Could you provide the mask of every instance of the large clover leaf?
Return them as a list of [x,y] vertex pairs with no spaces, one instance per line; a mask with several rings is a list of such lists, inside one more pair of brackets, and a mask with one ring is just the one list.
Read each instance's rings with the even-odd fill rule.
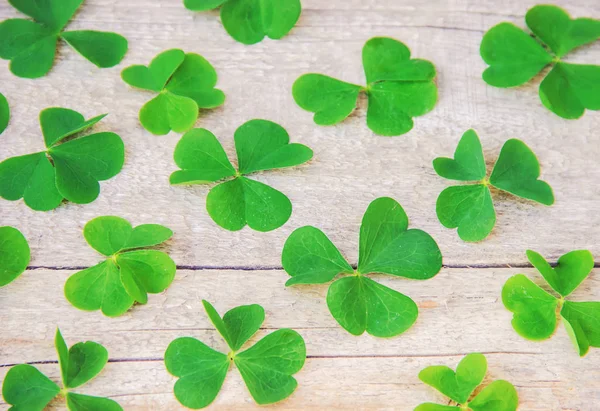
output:
[[21,232],[15,228],[8,226],[0,227],[0,287],[4,286],[10,283],[20,276],[26,269],[30,260],[30,249],[27,241]]
[[368,95],[367,125],[374,133],[385,136],[395,136],[407,133],[413,128],[413,117],[421,116],[432,110],[437,100],[437,89],[434,80],[436,73],[435,67],[427,60],[411,59],[410,50],[402,42],[389,38],[372,38],[364,46],[362,56],[367,83],[366,87],[348,83],[320,74],[307,74],[300,77],[293,85],[293,96],[297,104],[304,109],[315,113],[314,118],[315,123],[321,125],[331,125],[341,122],[354,111],[359,94],[364,91]]
[[327,304],[332,315],[341,326],[352,334],[359,335],[365,332],[378,337],[391,337],[402,333],[412,326],[418,316],[418,307],[412,299],[365,276],[371,273],[380,273],[420,280],[430,279],[438,273],[442,265],[442,256],[434,239],[426,232],[416,229],[408,229],[408,218],[399,203],[390,198],[383,197],[372,201],[365,213],[361,224],[358,268],[354,270],[324,233],[315,227],[307,226],[295,230],[286,241],[282,255],[282,265],[291,277],[285,285],[328,283],[341,273],[348,275],[333,282],[328,290]]
[[194,129],[184,135],[175,148],[174,157],[175,162],[181,169],[171,174],[170,183],[174,185],[191,184],[206,184],[225,179],[230,179],[212,188],[207,197],[207,210],[213,221],[223,228],[233,231],[240,230],[246,225],[257,231],[270,231],[282,226],[291,216],[292,204],[284,194],[264,184],[246,177],[250,173],[299,165],[311,159],[313,154],[312,150],[301,144],[289,143],[289,136],[285,129],[278,124],[265,120],[251,120],[239,127],[234,136],[238,161],[238,172],[234,169],[220,143],[212,133],[205,129]]
[[0,135],[4,132],[8,125],[10,118],[10,108],[7,100],[5,96],[1,93],[0,94]]
[[480,52],[483,59],[489,66],[483,73],[483,78],[488,84],[498,87],[512,87],[521,85],[529,81],[550,64],[553,68],[540,84],[539,93],[542,103],[553,112],[563,118],[572,119],[581,117],[586,110],[600,110],[600,66],[565,63],[560,59],[577,47],[596,41],[600,36],[600,21],[587,18],[572,19],[562,8],[549,5],[538,5],[529,10],[526,15],[526,22],[535,38],[511,23],[501,23],[493,27],[484,35],[481,45]]

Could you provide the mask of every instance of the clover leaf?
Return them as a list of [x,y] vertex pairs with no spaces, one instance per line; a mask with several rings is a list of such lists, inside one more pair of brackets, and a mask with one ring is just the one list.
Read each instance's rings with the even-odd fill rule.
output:
[[66,108],[47,108],[40,113],[40,121],[42,132],[47,150],[31,154],[9,158],[0,163],[0,197],[13,201],[23,198],[26,205],[37,211],[47,211],[58,207],[64,199],[79,204],[86,204],[96,200],[100,191],[99,181],[108,180],[119,173],[124,163],[124,143],[116,133],[103,132],[82,136],[76,135],[94,125],[107,115],[101,115],[86,121],[80,113]]
[[291,31],[300,17],[302,8],[300,0],[184,0],[184,4],[187,9],[194,11],[207,11],[221,7],[220,14],[222,23],[229,35],[239,42],[249,45],[257,43],[263,40],[265,36],[275,40],[281,39]]
[[255,230],[264,232],[273,230],[285,224],[291,215],[292,205],[289,199],[282,193],[267,185],[251,179],[246,176],[255,172],[294,166],[304,163],[312,158],[312,150],[301,144],[289,143],[289,136],[286,130],[278,124],[265,120],[254,119],[245,123],[235,131],[234,137],[238,161],[238,172],[234,169],[220,143],[212,133],[205,129],[193,129],[184,135],[175,148],[174,157],[175,162],[181,169],[171,174],[170,183],[174,185],[191,184],[208,184],[224,179],[228,180],[212,188],[208,195],[206,203],[207,211],[215,223],[228,230],[233,231],[241,230],[246,225]]
[[73,274],[65,284],[65,297],[77,308],[88,311],[101,310],[104,315],[111,317],[122,315],[135,303],[146,304],[148,300],[147,293],[160,293],[167,289],[173,280],[176,270],[175,262],[163,251],[143,249],[166,242],[174,234],[171,230],[161,225],[153,224],[146,224],[134,227],[126,220],[119,217],[106,216],[94,218],[84,226],[84,237],[90,246],[108,258],[99,264]]
[[424,369],[419,373],[419,379],[437,390],[441,393],[450,398],[452,405],[442,405],[431,403],[424,403],[415,408],[415,411],[471,410],[476,411],[515,411],[518,406],[518,395],[513,385],[507,381],[501,380],[493,381],[471,399],[473,393],[483,381],[487,371],[487,362],[484,355],[475,353],[466,355],[459,363],[455,371],[446,366],[431,366]]
[[0,287],[4,286],[10,283],[20,276],[26,269],[30,260],[30,249],[27,241],[21,232],[15,228],[8,226],[0,227]]
[[506,308],[513,313],[512,325],[517,333],[527,339],[536,341],[548,339],[554,332],[557,326],[557,312],[564,319],[567,332],[578,350],[580,356],[584,356],[588,352],[590,347],[600,347],[600,302],[573,302],[566,299],[581,283],[590,273],[594,267],[594,260],[592,254],[586,250],[580,250],[572,251],[560,257],[554,268],[538,253],[528,250],[527,257],[534,267],[539,271],[558,297],[544,290],[523,274],[516,275],[508,279],[502,290],[502,299]]
[[586,110],[600,110],[600,66],[566,63],[561,59],[575,48],[595,41],[600,38],[600,20],[585,18],[572,19],[562,8],[550,5],[539,5],[530,9],[526,15],[526,22],[534,37],[511,23],[500,23],[486,32],[481,43],[480,52],[483,59],[489,66],[483,73],[483,80],[494,87],[512,87],[524,84],[541,72],[546,66],[551,65],[552,69],[540,84],[539,93],[542,103],[550,110],[559,116],[568,119],[575,119],[582,116]]
[[376,134],[386,136],[395,136],[407,133],[413,128],[413,117],[424,115],[433,109],[437,100],[437,89],[434,79],[437,71],[431,62],[419,59],[411,59],[410,51],[406,45],[392,38],[377,37],[369,40],[363,48],[362,57],[367,83],[366,87],[344,82],[321,74],[306,74],[297,79],[293,86],[293,96],[296,102],[301,108],[314,113],[314,123],[321,125],[331,125],[341,122],[355,110],[359,94],[364,91],[368,97],[367,126]]
[[5,96],[1,93],[0,94],[0,134],[2,134],[7,127],[9,122],[10,116],[10,108],[7,100]]
[[156,97],[146,103],[140,111],[139,118],[143,128],[156,135],[165,135],[171,131],[184,132],[192,128],[199,116],[199,109],[210,109],[218,107],[224,103],[225,95],[221,90],[214,88],[217,82],[217,75],[215,70],[209,62],[200,55],[192,53],[185,54],[182,50],[172,49],[161,53],[154,58],[148,66],[138,65],[129,66],[122,71],[121,77],[130,86],[159,93]]
[[67,408],[71,411],[122,411],[122,407],[116,402],[111,399],[73,393],[69,391],[86,383],[98,375],[105,366],[108,360],[108,352],[102,345],[90,341],[78,343],[68,348],[59,329],[56,330],[55,342],[64,389],[62,391],[59,386],[34,367],[27,364],[16,365],[9,370],[4,380],[2,388],[2,394],[5,401],[12,406],[11,410],[41,411],[57,396],[66,397]]
[[292,394],[298,385],[293,375],[302,369],[306,356],[306,350],[303,338],[296,331],[289,329],[280,329],[268,335],[246,350],[239,351],[250,338],[257,332],[264,321],[265,316],[264,309],[259,305],[245,305],[234,308],[221,317],[210,303],[203,300],[204,307],[210,319],[231,350],[228,354],[218,352],[196,339],[189,337],[178,338],[171,342],[165,353],[165,365],[169,373],[179,378],[174,387],[175,396],[182,405],[194,409],[204,408],[213,402],[221,388],[231,365],[235,363],[253,399],[260,405],[270,404],[283,400]]
[[474,130],[468,130],[463,135],[452,158],[439,157],[433,161],[433,166],[437,174],[446,179],[473,182],[472,184],[448,187],[440,193],[436,205],[436,212],[439,220],[446,228],[458,228],[458,236],[465,241],[475,242],[485,239],[491,232],[496,222],[496,218],[490,186],[494,187],[520,197],[538,202],[545,205],[552,205],[554,201],[552,189],[545,181],[539,180],[540,168],[536,156],[526,144],[517,139],[510,139],[504,144],[490,177],[486,179],[486,167],[482,147],[479,138]]
[[128,48],[128,42],[124,37],[116,33],[87,30],[63,31],[84,0],[45,0],[41,1],[27,0],[9,0],[10,5],[33,19],[8,19],[0,23],[0,58],[11,61],[10,68],[11,72],[17,76],[27,78],[38,78],[47,74],[52,67],[58,42],[61,38],[85,58],[100,68],[106,68],[115,66],[122,60]]
[[391,198],[383,197],[373,201],[366,210],[361,224],[358,267],[355,271],[324,233],[315,227],[307,226],[295,230],[285,242],[282,255],[283,268],[291,277],[285,285],[328,283],[340,274],[347,274],[330,285],[327,296],[327,304],[331,314],[341,326],[353,335],[362,335],[365,331],[376,337],[391,337],[403,333],[413,325],[418,315],[418,307],[412,299],[367,277],[368,273],[379,273],[419,280],[430,279],[441,270],[442,258],[438,245],[430,235],[418,229],[408,229],[408,218],[400,204]]

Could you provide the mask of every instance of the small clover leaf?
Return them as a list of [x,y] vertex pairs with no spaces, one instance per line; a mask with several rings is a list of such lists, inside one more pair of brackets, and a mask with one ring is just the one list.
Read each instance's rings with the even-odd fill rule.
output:
[[364,215],[360,231],[359,261],[356,272],[324,233],[315,227],[307,226],[295,230],[286,241],[282,255],[282,265],[290,277],[285,286],[300,284],[320,284],[330,282],[339,274],[349,275],[334,281],[328,289],[327,304],[331,314],[341,326],[353,335],[359,335],[365,332],[378,337],[391,337],[401,334],[413,325],[418,315],[418,308],[414,301],[408,297],[376,282],[364,275],[371,273],[380,273],[420,280],[430,279],[438,273],[442,265],[441,253],[434,239],[426,232],[416,229],[408,229],[408,218],[399,203],[390,198],[383,197],[372,201]]
[[123,70],[121,74],[123,81],[133,87],[160,93],[142,107],[139,114],[140,122],[145,129],[156,135],[166,135],[172,130],[176,132],[185,132],[191,129],[199,117],[199,109],[210,109],[218,107],[224,103],[225,95],[221,90],[214,88],[217,82],[217,75],[215,70],[209,62],[200,55],[192,53],[185,54],[182,50],[172,49],[161,53],[154,58],[148,66],[138,65],[129,66]]
[[550,64],[553,68],[540,84],[539,93],[542,103],[551,111],[563,118],[574,119],[581,117],[586,110],[600,110],[600,66],[572,64],[561,61],[564,56],[577,47],[593,42],[600,38],[600,20],[585,18],[572,19],[562,8],[549,5],[539,5],[530,9],[526,15],[526,22],[535,38],[511,23],[500,23],[486,32],[481,43],[480,52],[483,59],[489,66],[483,73],[483,80],[494,87],[512,87],[521,85],[529,81]]
[[65,297],[77,308],[88,311],[101,310],[104,315],[111,317],[122,315],[135,303],[146,304],[148,300],[147,293],[160,293],[167,289],[173,281],[176,270],[175,262],[165,253],[157,250],[147,250],[142,248],[158,245],[169,239],[173,233],[166,227],[154,224],[144,224],[134,228],[127,220],[112,216],[103,216],[89,221],[84,228],[84,236],[89,245],[97,251],[110,258],[94,266],[73,274],[65,284]]
[[115,66],[122,60],[128,48],[128,42],[124,37],[115,33],[86,30],[72,31],[63,31],[84,0],[46,0],[42,1],[24,0],[10,0],[9,3],[18,10],[34,20],[18,19],[8,19],[0,23],[0,58],[11,60],[10,67],[11,72],[19,77],[30,78],[38,78],[47,74],[52,67],[58,42],[61,38],[85,58],[100,68],[106,68]]
[[7,100],[5,96],[1,93],[0,94],[0,135],[4,132],[8,125],[10,118],[10,108]]
[[300,0],[184,0],[184,4],[187,9],[194,11],[207,11],[221,7],[220,14],[222,23],[229,35],[239,42],[249,45],[257,43],[268,37],[275,40],[279,40],[289,33],[295,25],[300,16],[302,8]]
[[32,154],[9,158],[0,163],[0,197],[13,201],[23,198],[26,205],[37,211],[47,211],[57,208],[65,199],[78,204],[86,204],[96,200],[100,191],[100,181],[108,180],[119,173],[124,163],[124,143],[116,133],[103,132],[82,136],[77,135],[100,121],[105,115],[98,116],[86,121],[80,113],[66,108],[47,108],[40,113],[40,123],[47,150]]
[[264,184],[246,177],[249,173],[295,166],[306,162],[312,158],[312,150],[301,144],[289,143],[289,136],[286,130],[278,124],[265,120],[250,120],[236,130],[234,137],[238,161],[238,172],[234,169],[220,143],[212,133],[205,129],[194,129],[185,134],[176,146],[174,153],[174,161],[181,169],[171,174],[170,183],[174,185],[191,184],[206,184],[225,179],[230,179],[212,188],[207,197],[207,211],[215,223],[228,230],[233,231],[241,230],[246,225],[255,230],[264,232],[273,230],[285,224],[291,215],[292,205],[289,199],[282,193]]
[[237,367],[253,399],[260,405],[275,403],[290,396],[298,385],[293,375],[300,371],[304,364],[306,356],[306,350],[303,338],[292,329],[280,329],[268,335],[246,350],[239,352],[241,348],[258,330],[264,320],[264,309],[256,304],[237,307],[229,311],[221,318],[210,302],[203,301],[204,307],[211,321],[230,347],[231,352],[227,355],[214,350],[194,338],[188,337],[179,338],[171,342],[165,353],[165,365],[169,373],[179,378],[174,387],[175,396],[182,405],[194,409],[204,408],[213,402],[221,388],[232,363]]
[[21,232],[15,228],[8,226],[0,227],[0,287],[4,286],[10,283],[20,276],[26,269],[30,260],[30,249],[27,241]]
[[539,180],[540,168],[537,158],[528,146],[520,140],[510,139],[503,145],[498,159],[488,180],[486,176],[486,167],[480,140],[474,130],[468,130],[463,135],[456,149],[453,159],[442,157],[434,159],[433,166],[437,174],[446,179],[475,182],[469,185],[451,186],[441,192],[436,203],[436,212],[439,220],[446,228],[458,228],[458,235],[464,241],[474,242],[483,240],[491,233],[496,222],[496,218],[490,185],[517,196],[535,201],[545,205],[552,205],[554,201],[552,189],[545,181]]
[[413,128],[413,117],[424,115],[433,109],[437,100],[437,89],[434,80],[436,73],[435,67],[429,61],[411,58],[410,51],[404,44],[391,38],[377,37],[369,40],[364,46],[362,56],[367,83],[366,88],[319,74],[306,74],[297,79],[293,86],[293,96],[296,102],[301,108],[315,113],[314,122],[320,125],[331,125],[341,122],[355,110],[358,97],[362,91],[368,95],[367,125],[376,134],[386,136],[395,136],[407,133]]
[[502,300],[506,308],[513,313],[512,325],[516,332],[525,338],[536,341],[550,338],[556,329],[558,311],[565,322],[565,327],[574,344],[577,348],[580,356],[584,356],[588,352],[590,347],[600,347],[600,302],[576,302],[568,301],[564,298],[572,293],[590,273],[595,265],[592,254],[586,250],[580,250],[572,251],[560,257],[554,269],[539,253],[528,250],[527,256],[532,265],[537,269],[552,288],[560,297],[555,296],[545,291],[523,274],[516,275],[508,279],[502,290]]

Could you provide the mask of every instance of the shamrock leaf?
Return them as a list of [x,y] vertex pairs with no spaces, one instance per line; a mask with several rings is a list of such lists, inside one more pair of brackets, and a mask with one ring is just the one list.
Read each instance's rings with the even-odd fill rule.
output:
[[553,65],[552,69],[540,84],[539,93],[542,103],[553,112],[563,118],[574,119],[581,117],[587,109],[600,111],[600,66],[570,64],[560,61],[564,56],[577,47],[593,42],[600,38],[600,20],[585,18],[573,19],[561,8],[549,5],[538,5],[529,10],[526,15],[526,22],[535,39],[523,30],[510,23],[501,23],[486,32],[481,43],[480,52],[483,59],[489,66],[483,73],[483,80],[494,87],[512,87],[521,85],[529,81],[549,65]]
[[306,226],[295,230],[286,241],[282,255],[282,266],[291,277],[285,286],[300,284],[318,284],[330,282],[339,274],[351,274],[333,282],[328,290],[327,304],[331,314],[341,326],[353,335],[359,335],[365,332],[378,337],[389,337],[398,335],[410,328],[417,318],[418,308],[412,299],[372,280],[364,275],[371,273],[380,273],[420,280],[429,279],[438,273],[442,265],[442,256],[436,243],[430,235],[418,229],[408,229],[408,218],[400,205],[394,199],[383,197],[375,200],[370,204],[363,218],[360,233],[359,260],[357,270],[354,270],[324,233],[315,227]]
[[515,275],[507,280],[502,291],[502,299],[505,307],[513,313],[512,325],[516,332],[529,340],[543,340],[549,338],[555,331],[557,324],[557,312],[565,321],[565,327],[574,344],[578,349],[579,355],[583,356],[588,352],[590,347],[600,347],[600,302],[576,302],[568,301],[564,298],[572,293],[590,273],[594,266],[593,257],[589,251],[583,250],[572,251],[560,257],[554,269],[539,253],[528,250],[527,256],[532,265],[537,269],[552,288],[560,297],[555,296],[545,291],[522,274]]
[[10,116],[10,110],[7,99],[6,98],[1,92],[0,94],[0,134],[2,134],[7,127],[9,122]]
[[220,143],[212,133],[205,129],[193,129],[184,135],[175,148],[174,157],[175,162],[181,169],[171,174],[170,183],[174,185],[191,184],[206,184],[225,179],[230,179],[212,188],[207,197],[206,205],[209,216],[220,226],[231,231],[241,230],[246,225],[255,230],[264,232],[273,230],[285,224],[291,215],[292,207],[290,200],[282,193],[263,183],[247,178],[247,175],[255,172],[295,166],[310,160],[313,154],[312,150],[301,144],[289,143],[289,136],[286,130],[278,124],[265,120],[251,120],[239,127],[234,134],[238,163],[238,172],[234,169]]
[[0,163],[0,197],[13,201],[23,198],[26,205],[37,211],[47,211],[58,207],[64,199],[80,204],[90,203],[98,197],[100,190],[99,181],[108,180],[119,173],[124,163],[124,143],[116,133],[103,132],[82,136],[77,135],[99,122],[105,115],[98,116],[86,121],[80,113],[66,108],[47,108],[40,113],[40,123],[47,150],[32,154],[9,158]]
[[72,275],[65,284],[65,297],[77,308],[88,311],[101,310],[104,315],[112,317],[122,315],[136,302],[146,304],[148,300],[147,293],[161,293],[169,287],[174,278],[176,267],[172,259],[162,251],[141,249],[161,244],[174,234],[166,227],[154,224],[144,224],[134,228],[127,220],[112,216],[103,216],[89,221],[84,228],[84,236],[89,245],[100,253],[108,257],[105,261]]
[[97,343],[89,341],[85,343],[81,342],[74,345],[69,349],[66,344],[60,330],[57,329],[55,341],[63,383],[66,388],[75,388],[84,384],[96,376],[104,367],[108,360],[108,352],[103,346]]
[[540,168],[535,154],[520,140],[510,139],[503,145],[498,159],[488,180],[486,176],[485,162],[480,140],[474,130],[468,130],[463,135],[456,149],[453,159],[444,157],[436,158],[432,163],[437,174],[444,178],[461,181],[477,181],[471,185],[451,186],[442,191],[436,202],[436,212],[439,220],[446,228],[458,228],[458,235],[462,240],[475,242],[485,239],[491,232],[496,222],[496,218],[490,185],[520,197],[532,200],[547,205],[553,204],[554,200],[552,189],[546,182],[539,180]]
[[215,108],[223,104],[225,97],[221,90],[214,88],[217,82],[217,76],[216,72],[210,63],[200,55],[192,53],[185,54],[182,50],[172,49],[161,53],[154,58],[148,66],[138,65],[129,66],[122,71],[121,76],[126,83],[134,87],[150,91],[158,92],[159,94],[143,106],[139,114],[140,122],[145,129],[156,135],[165,135],[171,131],[184,132],[192,128],[199,116],[199,109],[208,109]]
[[65,27],[82,4],[84,0],[46,0],[42,1],[24,0],[9,0],[10,4],[18,10],[34,20],[18,19],[8,19],[0,23],[0,58],[11,60],[10,67],[11,72],[19,77],[30,78],[37,78],[46,75],[52,67],[54,61],[57,45],[60,39],[64,40],[80,54],[98,67],[103,68],[112,67],[118,64],[123,58],[128,48],[128,42],[124,37],[115,33],[86,30],[72,31],[64,31]]
[[12,282],[26,270],[30,260],[30,249],[26,239],[20,231],[10,226],[0,227],[0,287],[4,286]]
[[284,399],[291,395],[297,386],[297,382],[292,375],[300,371],[306,358],[306,350],[303,338],[296,332],[290,329],[280,329],[268,335],[246,350],[239,352],[241,348],[258,330],[264,320],[264,309],[256,304],[237,307],[229,311],[221,318],[212,305],[203,299],[204,307],[211,321],[230,347],[231,352],[226,355],[212,349],[196,339],[189,337],[179,338],[171,342],[165,353],[165,366],[172,375],[179,378],[174,387],[175,396],[182,405],[194,409],[204,408],[214,401],[222,386],[232,362],[238,368],[249,391],[256,402],[261,405],[274,403]]
[[421,116],[432,110],[437,100],[437,89],[434,80],[436,74],[435,67],[429,61],[411,58],[410,51],[404,44],[391,38],[377,37],[369,40],[364,46],[362,56],[367,84],[366,88],[319,74],[307,74],[300,77],[293,85],[293,96],[296,102],[301,108],[315,113],[314,118],[315,123],[321,125],[331,125],[341,122],[354,111],[359,94],[364,91],[368,96],[367,125],[374,133],[385,136],[395,136],[407,133],[413,126],[413,117]]
[[16,410],[42,411],[50,401],[58,395],[60,391],[60,387],[34,367],[27,364],[13,366],[7,373],[2,386],[2,393],[4,400]]
[[300,0],[184,0],[184,4],[187,9],[194,11],[207,11],[221,7],[220,14],[222,23],[229,35],[239,42],[249,45],[257,43],[263,40],[265,36],[275,40],[281,39],[290,32],[298,20],[302,9]]

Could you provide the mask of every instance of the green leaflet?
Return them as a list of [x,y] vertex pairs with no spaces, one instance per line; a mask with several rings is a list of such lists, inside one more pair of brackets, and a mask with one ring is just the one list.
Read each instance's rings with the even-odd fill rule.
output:
[[526,15],[526,22],[535,39],[523,30],[510,23],[500,23],[486,32],[481,43],[480,52],[483,59],[489,66],[483,73],[483,80],[494,87],[512,87],[521,85],[529,81],[549,65],[553,65],[552,69],[540,84],[539,93],[542,103],[558,116],[569,119],[580,118],[586,110],[600,110],[600,66],[570,64],[560,61],[564,56],[577,47],[596,41],[600,36],[600,20],[585,18],[571,19],[564,9],[549,5],[539,5],[530,9]]
[[268,335],[246,350],[239,352],[241,348],[258,330],[264,320],[264,309],[257,304],[237,307],[229,311],[221,318],[210,302],[203,301],[206,312],[218,331],[223,337],[232,351],[226,355],[212,349],[196,339],[189,337],[179,338],[171,342],[165,353],[165,365],[169,373],[179,378],[174,387],[175,396],[182,405],[194,409],[204,408],[212,403],[218,394],[232,363],[238,368],[251,395],[258,404],[270,404],[287,398],[295,390],[297,383],[293,376],[303,367],[306,356],[306,350],[303,338],[296,332],[290,329],[280,329]]
[[140,122],[145,129],[156,135],[166,135],[172,130],[176,132],[185,132],[191,129],[199,117],[199,109],[212,109],[224,104],[225,96],[221,90],[215,88],[217,81],[216,71],[208,61],[198,54],[190,53],[185,54],[181,49],[171,49],[157,55],[148,66],[138,65],[133,65],[124,69],[121,74],[122,79],[130,86],[159,93],[158,95],[144,105],[141,109],[139,115]]
[[166,227],[155,224],[144,224],[134,228],[127,220],[112,216],[103,216],[89,221],[84,228],[84,237],[90,246],[108,258],[99,264],[73,274],[65,284],[65,297],[77,308],[88,311],[101,310],[104,315],[111,317],[122,315],[136,302],[146,304],[148,300],[147,293],[160,293],[167,289],[173,281],[176,271],[175,263],[166,253],[156,250],[147,250],[142,248],[158,245],[169,239],[173,233]]
[[413,128],[413,117],[424,115],[433,109],[437,100],[437,89],[434,79],[436,75],[435,67],[427,60],[411,59],[410,50],[402,43],[391,38],[377,37],[369,40],[364,46],[362,56],[367,84],[366,88],[319,74],[306,74],[297,79],[293,86],[293,96],[296,102],[301,108],[314,113],[314,123],[321,125],[332,125],[341,122],[355,110],[359,94],[364,91],[368,95],[367,125],[376,134],[386,136],[395,136],[407,133]]
[[291,277],[285,286],[300,284],[318,284],[330,282],[339,274],[351,274],[333,282],[328,291],[327,304],[331,314],[342,327],[352,334],[359,335],[365,332],[378,337],[389,337],[398,335],[410,328],[417,318],[418,310],[413,300],[406,296],[376,282],[364,275],[371,273],[380,273],[420,280],[431,278],[438,273],[442,265],[441,253],[434,239],[422,230],[408,229],[408,218],[399,203],[390,198],[383,197],[372,201],[365,213],[361,225],[358,269],[354,270],[324,233],[314,227],[307,226],[295,230],[286,241],[282,255],[282,266]]
[[545,181],[540,180],[540,166],[535,155],[527,145],[520,140],[510,138],[503,146],[488,181],[486,177],[485,161],[480,140],[474,130],[468,130],[463,135],[452,158],[439,157],[433,161],[433,166],[437,174],[444,178],[454,180],[476,182],[468,185],[452,186],[442,191],[436,202],[436,212],[439,220],[446,228],[458,228],[458,235],[464,241],[476,242],[484,239],[492,232],[496,218],[490,185],[520,197],[532,200],[547,205],[552,205],[554,201],[552,189]]
[[222,23],[229,35],[239,42],[249,45],[260,42],[266,37],[276,40],[280,39],[290,32],[298,20],[302,9],[300,0],[184,0],[184,4],[187,9],[194,11],[206,11],[221,7],[220,13]]
[[0,287],[4,286],[10,283],[20,276],[26,269],[30,260],[30,249],[27,241],[21,232],[15,228],[8,226],[0,227]]
[[39,371],[33,366],[26,364],[20,364],[12,367],[7,373],[2,386],[2,392],[4,400],[16,410],[42,411],[51,400],[58,395],[60,391],[60,387]]
[[10,118],[10,108],[7,100],[5,96],[1,93],[0,94],[0,135],[4,132],[8,125]]
[[590,347],[600,347],[600,302],[575,302],[564,299],[577,288],[589,274],[594,266],[593,257],[589,251],[583,250],[572,251],[559,258],[556,267],[552,267],[539,253],[528,250],[527,255],[528,259],[560,297],[556,297],[545,291],[522,274],[515,275],[508,280],[502,289],[502,299],[505,307],[513,313],[512,325],[516,332],[529,340],[543,340],[549,338],[555,331],[557,324],[557,312],[563,317],[566,330],[578,350],[580,356],[584,356],[588,352]]
[[206,199],[207,210],[212,219],[220,226],[231,231],[242,230],[246,225],[255,230],[265,232],[281,227],[291,216],[292,204],[284,194],[267,185],[251,179],[246,176],[255,172],[295,166],[306,162],[312,158],[313,153],[311,149],[301,144],[289,143],[289,136],[286,130],[278,124],[265,120],[250,120],[237,129],[234,136],[238,162],[238,172],[234,169],[220,143],[212,133],[205,129],[193,129],[184,135],[175,148],[174,157],[175,163],[182,169],[171,173],[170,183],[174,185],[191,184],[206,184],[228,179],[212,188]]
[[65,199],[78,204],[86,204],[96,200],[100,191],[100,181],[108,180],[119,173],[124,163],[124,143],[116,133],[104,132],[80,136],[80,133],[90,128],[107,115],[101,115],[86,121],[80,113],[66,108],[47,108],[40,113],[40,123],[47,151],[9,158],[0,163],[0,196],[7,200],[14,201],[22,198],[27,206],[37,211],[47,211],[57,208]]
[[52,67],[58,42],[61,38],[88,60],[100,68],[112,67],[120,63],[128,49],[128,42],[124,37],[115,33],[86,30],[76,31],[64,31],[65,27],[82,4],[84,0],[45,0],[41,1],[27,0],[10,0],[9,3],[18,10],[34,20],[18,19],[8,19],[0,23],[0,58],[10,60],[10,70],[17,76],[27,78],[37,78],[46,75]]

